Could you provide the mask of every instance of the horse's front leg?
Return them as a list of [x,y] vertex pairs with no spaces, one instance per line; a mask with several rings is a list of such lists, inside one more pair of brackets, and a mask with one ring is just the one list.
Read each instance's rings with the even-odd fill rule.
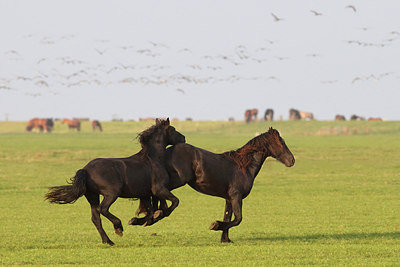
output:
[[[224,214],[224,218],[223,221],[226,222],[230,222],[232,217],[232,206],[230,200],[226,200],[225,210]],[[224,229],[221,238],[221,242],[233,242],[229,239],[228,234],[229,236],[229,227],[228,229]]]
[[139,207],[136,213],[136,215],[140,215],[138,214],[143,213],[146,215],[142,218],[134,217],[128,222],[128,225],[143,225],[147,222],[152,219],[154,213],[154,209],[152,206],[152,204],[150,198],[141,198],[140,201]]
[[219,221],[216,221],[211,224],[209,229],[217,231],[222,229],[223,233],[221,238],[221,242],[231,242],[228,235],[229,228],[239,225],[242,220],[242,196],[240,195],[235,195],[235,196],[231,198],[230,202],[231,202],[232,209],[234,216],[235,216],[233,221],[225,221],[225,217],[224,215],[224,220],[223,222]]

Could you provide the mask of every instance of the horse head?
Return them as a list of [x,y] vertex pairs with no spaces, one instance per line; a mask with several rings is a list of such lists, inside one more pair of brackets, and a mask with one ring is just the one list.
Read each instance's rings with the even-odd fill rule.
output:
[[185,143],[185,136],[179,132],[172,126],[170,125],[170,121],[168,117],[166,120],[156,119],[156,125],[161,125],[161,128],[162,126],[164,130],[166,135],[166,139],[167,145],[175,145],[179,143]]
[[268,134],[270,138],[269,137],[270,143],[269,141],[268,145],[269,153],[270,151],[272,157],[283,163],[285,166],[290,167],[294,165],[295,161],[295,159],[293,155],[287,146],[277,130],[271,127],[267,133]]

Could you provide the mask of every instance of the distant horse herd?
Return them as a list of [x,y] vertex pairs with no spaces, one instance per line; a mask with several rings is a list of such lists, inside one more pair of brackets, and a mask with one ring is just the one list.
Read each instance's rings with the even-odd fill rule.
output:
[[[27,126],[26,127],[26,131],[30,133],[33,129],[37,129],[40,132],[52,132],[54,126],[54,122],[53,119],[49,118],[34,118],[29,121]],[[68,128],[71,130],[75,130],[79,132],[81,129],[81,120],[83,119],[67,119],[65,118],[61,120],[61,124],[67,124]],[[102,132],[102,127],[101,123],[97,120],[93,120],[91,124],[92,124],[92,128],[93,132],[98,131]]]
[[[309,112],[301,111],[293,108],[289,110],[289,120],[313,120],[315,119],[313,113]],[[244,114],[245,122],[248,123],[252,122],[257,121],[258,109],[247,109]],[[273,121],[274,115],[274,110],[269,108],[265,111],[264,117],[264,121]],[[360,116],[354,115],[350,116],[350,120],[366,120],[365,118]],[[343,121],[346,120],[345,116],[341,115],[336,115],[334,120],[339,120]],[[370,121],[382,121],[382,119],[377,117],[371,117],[367,120]]]

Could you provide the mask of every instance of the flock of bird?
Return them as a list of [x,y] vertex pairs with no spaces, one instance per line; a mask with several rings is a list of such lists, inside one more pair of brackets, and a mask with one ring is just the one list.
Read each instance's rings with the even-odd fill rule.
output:
[[[14,76],[2,77],[0,73],[0,90],[25,90],[21,88],[36,88],[36,90],[23,91],[26,96],[38,97],[47,94],[54,96],[62,94],[64,88],[69,88],[89,86],[136,85],[145,86],[150,85],[159,86],[168,86],[180,94],[186,94],[185,88],[189,85],[196,84],[233,83],[245,80],[256,80],[281,82],[281,79],[272,73],[252,76],[241,75],[243,66],[258,64],[262,67],[270,62],[290,61],[290,57],[271,54],[278,41],[265,39],[263,46],[252,48],[242,44],[235,45],[232,49],[225,54],[217,53],[200,53],[191,48],[176,48],[164,43],[149,41],[144,45],[131,44],[113,45],[111,40],[93,40],[93,46],[86,52],[86,56],[73,56],[67,55],[55,57],[47,56],[40,56],[32,60],[25,59],[24,52],[13,49],[3,51],[3,55],[9,62],[14,61],[18,64],[31,66],[31,73],[19,74]],[[40,45],[54,47],[60,43],[74,41],[78,36],[74,34],[57,37],[39,36],[32,33],[23,37],[26,42],[35,42]],[[389,33],[389,37],[381,43],[374,43],[355,40],[343,41],[351,45],[385,47],[390,45],[400,39],[400,33],[394,30]],[[371,80],[378,81],[395,73],[388,72],[380,74],[371,74],[354,77],[349,83],[353,84],[359,81],[366,81]],[[280,23],[286,19],[271,12],[273,22]],[[178,73],[176,65],[180,58],[185,58],[184,62],[193,61],[180,67]],[[357,9],[353,4],[343,7],[357,14]],[[315,53],[304,54],[304,57],[319,58],[323,56]],[[323,13],[315,10],[310,10],[311,15],[318,17],[323,16]],[[336,83],[337,80],[320,81],[327,84]],[[370,29],[366,27],[360,30],[367,31]],[[63,53],[61,48],[59,55]]]

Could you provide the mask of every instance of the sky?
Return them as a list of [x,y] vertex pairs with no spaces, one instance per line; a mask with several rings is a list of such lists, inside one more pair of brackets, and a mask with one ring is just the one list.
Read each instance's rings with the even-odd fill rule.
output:
[[119,119],[128,120],[150,117],[164,117],[199,120],[226,120],[231,117],[243,121],[245,109],[259,108],[259,118],[263,116],[266,109],[271,107],[275,112],[275,119],[288,119],[290,108],[311,112],[317,120],[333,120],[336,114],[341,114],[348,118],[353,114],[366,117],[380,117],[386,120],[400,120],[400,15],[400,2],[395,0],[378,1],[368,0],[303,0],[238,1],[226,0],[185,1],[179,0],[153,1],[102,1],[0,0],[0,121],[5,119],[19,121],[37,117],[63,118],[80,117],[103,120]]

